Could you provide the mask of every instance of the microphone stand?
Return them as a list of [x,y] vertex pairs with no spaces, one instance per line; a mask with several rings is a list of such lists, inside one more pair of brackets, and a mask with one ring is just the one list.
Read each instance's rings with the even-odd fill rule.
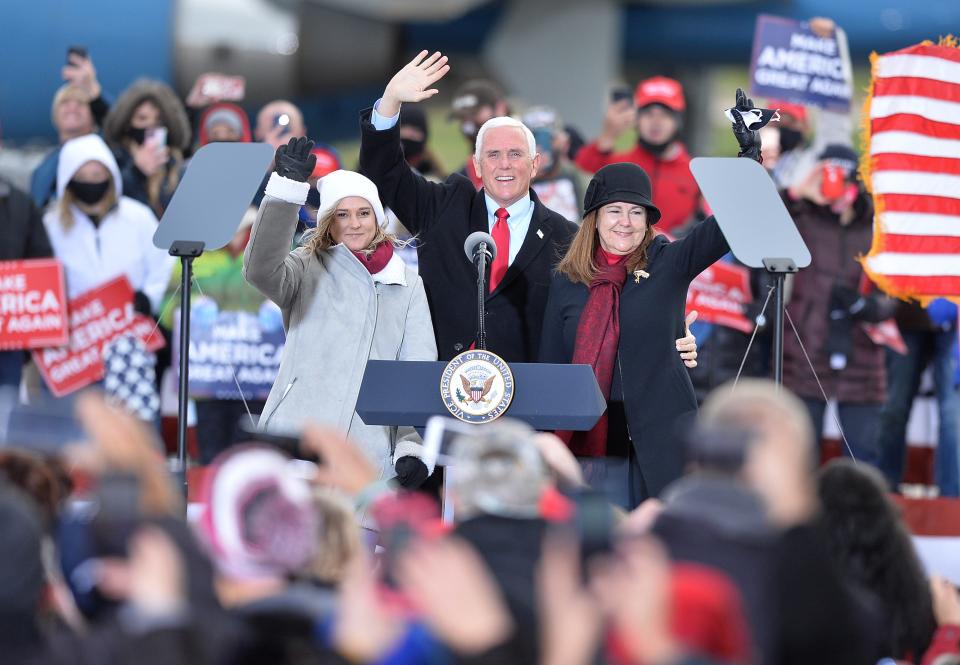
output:
[[474,263],[478,270],[477,291],[478,320],[477,341],[477,348],[481,350],[486,350],[485,313],[486,281],[486,271],[488,259],[490,255],[486,242],[480,242],[477,247],[474,254]]

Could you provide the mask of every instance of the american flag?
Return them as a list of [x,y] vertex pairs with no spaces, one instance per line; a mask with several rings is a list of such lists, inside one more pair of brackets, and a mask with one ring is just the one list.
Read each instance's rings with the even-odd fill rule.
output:
[[937,45],[927,42],[887,54],[871,56],[873,79],[865,109],[865,149],[869,148],[861,172],[868,189],[873,193],[876,210],[873,245],[863,264],[871,279],[891,296],[917,298],[925,303],[939,296],[960,296],[960,52],[954,40],[948,38]]

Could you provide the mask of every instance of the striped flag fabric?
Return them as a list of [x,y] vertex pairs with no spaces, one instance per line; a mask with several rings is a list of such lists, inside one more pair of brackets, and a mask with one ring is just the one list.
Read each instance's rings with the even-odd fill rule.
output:
[[864,268],[872,280],[889,295],[901,298],[916,298],[925,304],[936,297],[951,296],[960,297],[960,49],[951,37],[936,45],[926,42],[888,54],[871,56],[872,80],[864,111],[864,152],[861,175],[875,202],[874,238],[870,253],[863,260]]

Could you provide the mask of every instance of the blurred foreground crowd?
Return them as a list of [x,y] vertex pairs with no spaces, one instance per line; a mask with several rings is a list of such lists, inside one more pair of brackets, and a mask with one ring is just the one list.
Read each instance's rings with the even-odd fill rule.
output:
[[[797,398],[764,380],[746,380],[711,393],[687,442],[687,472],[663,494],[626,515],[587,489],[576,461],[561,440],[509,420],[454,437],[445,460],[458,473],[446,499],[454,518],[441,521],[438,506],[423,494],[405,492],[382,480],[358,447],[340,434],[312,425],[305,430],[294,458],[267,444],[250,443],[221,453],[210,467],[186,522],[181,494],[166,469],[150,427],[91,392],[76,401],[76,419],[83,432],[56,456],[11,449],[0,454],[0,551],[6,564],[0,583],[0,641],[6,663],[193,663],[526,663],[560,664],[798,663],[960,663],[960,595],[950,582],[926,579],[903,524],[875,470],[840,459],[817,471],[806,410]],[[376,518],[380,532],[376,549],[353,517],[358,510]]]
[[[898,490],[903,472],[907,418],[925,366],[932,365],[940,417],[935,480],[943,496],[960,495],[957,447],[956,306],[942,299],[926,307],[887,299],[868,281],[856,259],[872,244],[873,203],[858,177],[851,116],[771,101],[782,119],[762,130],[762,159],[814,258],[791,282],[788,311],[798,336],[787,335],[783,392],[770,385],[769,276],[751,271],[753,298],[746,311],[757,336],[715,324],[695,324],[699,354],[689,373],[701,408],[695,427],[684,435],[684,474],[628,513],[613,506],[585,482],[582,465],[560,438],[508,420],[456,436],[440,464],[450,469],[442,508],[429,494],[410,491],[365,456],[356,438],[308,424],[293,450],[282,450],[239,430],[240,418],[265,408],[262,399],[208,397],[196,400],[198,456],[204,466],[188,510],[157,442],[157,400],[142,400],[135,416],[116,405],[122,389],[109,381],[71,401],[81,433],[55,454],[36,452],[59,442],[12,444],[0,451],[0,549],[6,572],[0,576],[0,649],[10,663],[490,663],[653,665],[688,663],[960,663],[960,596],[952,583],[926,576],[888,490]],[[197,261],[198,296],[260,304],[264,299],[244,279],[242,256],[269,185],[303,187],[305,202],[275,196],[277,209],[299,209],[295,245],[325,213],[316,181],[344,167],[335,149],[292,140],[308,135],[300,109],[281,99],[263,106],[252,125],[242,107],[195,88],[184,105],[165,83],[138,80],[114,100],[99,87],[91,54],[72,52],[50,110],[61,144],[34,170],[30,195],[0,182],[0,260],[54,256],[64,263],[70,297],[123,273],[134,289],[133,306],[170,331],[178,278],[172,258],[153,246],[152,235],[195,150],[212,141],[265,141],[279,151],[232,242]],[[484,122],[515,112],[531,132],[540,161],[531,185],[536,201],[575,224],[582,220],[588,175],[623,162],[640,165],[649,177],[651,228],[682,240],[708,221],[708,209],[689,171],[690,156],[681,138],[687,103],[680,82],[659,75],[611,95],[600,135],[588,141],[548,106],[513,109],[502,91],[489,81],[468,81],[454,94],[450,112],[472,152]],[[397,110],[402,157],[414,173],[435,181],[448,175],[430,148],[427,115],[408,103]],[[1,352],[0,381],[37,402],[49,392],[22,352]],[[835,400],[849,458],[818,468],[825,407]],[[906,351],[887,349],[871,327],[895,319]],[[150,389],[158,392],[169,357],[144,355]],[[367,137],[393,137],[370,109]],[[479,161],[468,160],[459,172],[480,188]],[[387,217],[374,190],[364,214]],[[613,150],[631,128],[638,140],[627,152]],[[410,238],[394,216],[384,237]],[[450,359],[453,347],[437,334],[440,359]],[[445,66],[438,53],[423,66],[434,73]],[[822,18],[811,23],[826,35],[838,28]]]

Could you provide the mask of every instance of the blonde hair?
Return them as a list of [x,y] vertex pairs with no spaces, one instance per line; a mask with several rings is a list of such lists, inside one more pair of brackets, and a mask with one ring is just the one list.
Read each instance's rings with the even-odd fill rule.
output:
[[61,86],[54,95],[51,107],[51,119],[55,128],[57,125],[56,114],[59,106],[66,101],[74,99],[88,105],[91,101],[88,94],[81,88],[71,83],[68,83]]
[[[589,286],[595,277],[599,269],[595,260],[596,248],[599,241],[597,227],[598,209],[585,214],[579,230],[573,239],[568,250],[557,266],[557,271],[566,275],[572,282],[585,284]],[[626,263],[627,274],[646,268],[648,260],[648,249],[656,234],[652,225],[648,223],[644,236],[638,248],[631,254]]]
[[362,545],[360,531],[350,502],[335,490],[321,488],[314,491],[313,502],[323,527],[320,531],[320,541],[313,558],[307,567],[307,572],[313,579],[327,584],[338,585],[342,580],[349,566],[361,553]]
[[[323,216],[319,219],[316,228],[305,231],[300,244],[314,254],[329,249],[337,244],[332,235],[332,229],[336,214],[342,200],[341,199]],[[387,241],[397,247],[404,247],[410,244],[414,239],[402,241],[393,234],[386,232],[380,225],[375,223],[376,228],[374,236],[370,244],[362,251],[367,254],[372,253],[382,242]]]

